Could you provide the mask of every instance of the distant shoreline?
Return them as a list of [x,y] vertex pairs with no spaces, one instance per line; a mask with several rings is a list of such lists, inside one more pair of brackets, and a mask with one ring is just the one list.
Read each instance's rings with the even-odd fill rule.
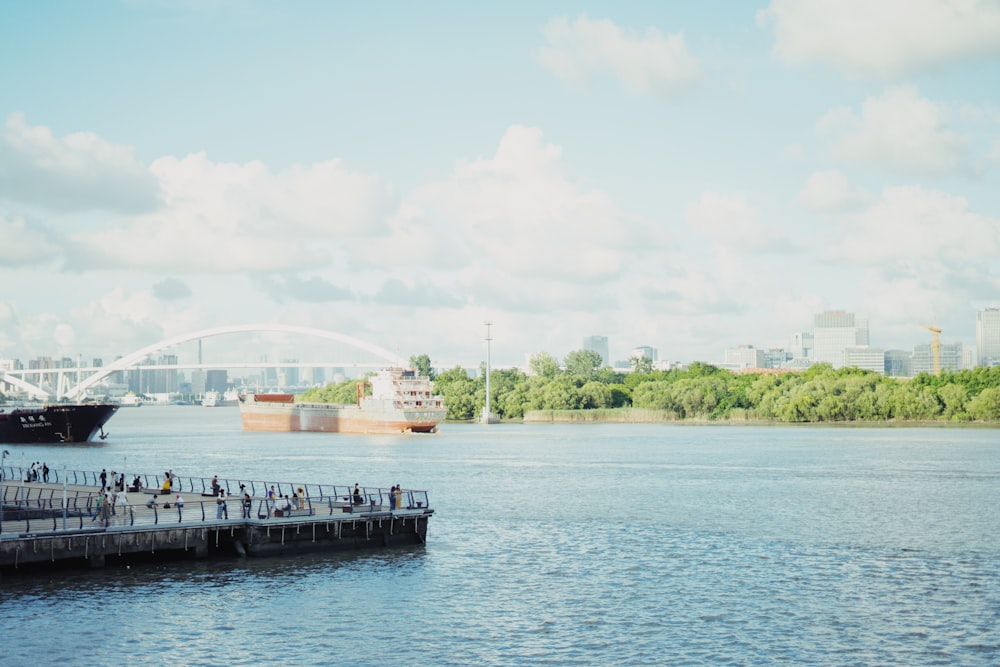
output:
[[526,411],[522,420],[504,420],[510,423],[540,424],[546,423],[655,424],[735,426],[736,425],[759,426],[831,426],[854,427],[925,427],[970,428],[1000,428],[1000,423],[988,422],[958,422],[939,420],[819,421],[790,422],[740,417],[723,419],[687,418],[678,418],[673,412],[635,408],[620,408],[616,409],[572,410],[542,410]]

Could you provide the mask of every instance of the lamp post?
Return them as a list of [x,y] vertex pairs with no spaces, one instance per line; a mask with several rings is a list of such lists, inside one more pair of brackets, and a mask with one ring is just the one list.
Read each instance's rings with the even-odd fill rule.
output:
[[4,469],[6,456],[10,454],[9,450],[4,449],[0,455],[0,531],[2,531],[3,513],[3,509],[5,497],[4,495],[3,484],[5,473]]
[[63,530],[66,530],[67,516],[68,505],[67,502],[67,492],[66,469],[66,465],[64,462],[63,467],[63,472],[62,476],[63,486],[63,496],[62,500],[63,516]]

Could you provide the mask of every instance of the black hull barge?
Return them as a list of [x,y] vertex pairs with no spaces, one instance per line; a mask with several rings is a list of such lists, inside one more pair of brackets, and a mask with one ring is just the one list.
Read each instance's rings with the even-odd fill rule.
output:
[[[127,504],[114,504],[115,512],[97,510],[97,484],[73,484],[81,475],[89,479],[94,473],[68,472],[65,509],[63,483],[5,483],[3,510],[0,520],[0,572],[8,574],[196,559],[288,556],[309,553],[329,553],[416,547],[426,543],[429,520],[433,513],[425,491],[362,488],[357,498],[349,487],[318,486],[294,487],[305,490],[295,509],[282,509],[281,503],[293,485],[246,482],[245,492],[252,495],[247,508],[239,498],[239,482],[233,483],[235,494],[226,497],[225,514],[220,517],[219,500],[208,485],[208,480],[186,479],[179,482],[184,506],[176,507],[176,488],[167,496],[158,496],[154,507],[145,503],[160,491],[156,487],[123,493]],[[279,504],[268,504],[267,488],[277,486]],[[231,485],[223,481],[223,490]]]
[[78,443],[89,441],[96,437],[107,437],[102,428],[118,409],[117,405],[102,403],[81,403],[79,404],[52,404],[36,407],[19,407],[7,409],[0,409],[0,443],[9,444],[33,444]]

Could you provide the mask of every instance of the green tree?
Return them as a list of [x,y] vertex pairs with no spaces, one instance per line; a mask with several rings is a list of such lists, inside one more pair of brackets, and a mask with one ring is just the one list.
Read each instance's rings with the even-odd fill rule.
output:
[[434,377],[430,357],[424,353],[418,356],[411,356],[409,361],[412,368],[416,370],[418,374],[433,379]]
[[611,407],[612,402],[612,393],[608,386],[596,381],[590,381],[585,384],[579,389],[580,403],[580,407],[584,409],[599,409]]
[[643,355],[639,355],[635,356],[632,356],[629,361],[634,373],[650,373],[652,370],[652,359]]
[[537,376],[552,379],[560,372],[559,362],[553,356],[545,352],[539,352],[532,355],[529,361],[529,366],[533,374]]
[[597,369],[601,367],[602,359],[600,354],[594,351],[581,349],[571,352],[565,357],[564,362],[567,373],[582,378],[586,381],[592,380]]
[[338,404],[353,404],[357,402],[357,386],[359,382],[363,382],[363,380],[345,380],[339,383],[332,383],[320,388],[311,388],[299,395],[297,400],[304,402],[308,402]]
[[635,408],[657,410],[672,410],[676,411],[671,390],[671,383],[661,380],[640,383],[632,391],[632,404]]
[[961,385],[954,382],[950,382],[940,388],[937,393],[943,405],[942,410],[942,416],[946,419],[953,421],[964,421],[968,419],[966,411],[966,405],[969,399],[967,389]]
[[984,389],[976,396],[969,401],[967,405],[968,414],[975,420],[994,422],[1000,421],[1000,387],[989,387]]

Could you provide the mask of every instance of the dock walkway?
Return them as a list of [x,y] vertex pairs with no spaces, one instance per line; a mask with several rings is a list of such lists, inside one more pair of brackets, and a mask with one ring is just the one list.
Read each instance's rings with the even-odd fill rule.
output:
[[[154,506],[146,504],[155,497],[148,489],[109,493],[107,510],[99,510],[100,480],[93,472],[69,471],[62,480],[50,470],[49,481],[25,481],[25,471],[7,465],[4,469],[0,502],[0,571],[42,564],[103,566],[107,559],[127,561],[135,558],[226,555],[263,555],[321,550],[354,549],[424,544],[429,517],[433,514],[426,491],[404,490],[397,497],[386,488],[362,487],[356,500],[353,487],[344,485],[294,484],[253,480],[218,480],[219,488],[242,488],[249,496],[249,507],[244,506],[243,495],[226,495],[224,507],[211,491],[211,479],[189,478],[174,480],[178,484],[168,497],[157,494]],[[289,511],[282,509],[287,497],[297,496],[298,507]],[[274,503],[266,496],[271,487],[275,489]],[[184,502],[179,506],[175,499],[179,492]],[[154,482],[155,476],[139,476]]]

